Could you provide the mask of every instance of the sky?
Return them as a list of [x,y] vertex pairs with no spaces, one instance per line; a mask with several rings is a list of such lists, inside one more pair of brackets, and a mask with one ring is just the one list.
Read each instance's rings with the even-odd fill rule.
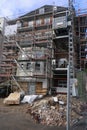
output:
[[[50,5],[65,6],[67,7],[68,5],[68,0],[0,0],[0,17],[4,17],[11,18],[11,17],[13,18],[19,16],[20,16],[29,12],[35,9],[47,4]],[[86,5],[87,7],[87,0],[73,0],[73,3],[76,9],[82,8],[81,9],[87,8]]]

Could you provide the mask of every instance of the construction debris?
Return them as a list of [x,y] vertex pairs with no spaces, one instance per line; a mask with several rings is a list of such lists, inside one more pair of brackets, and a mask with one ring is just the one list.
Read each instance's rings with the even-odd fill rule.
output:
[[25,95],[22,101],[20,102],[23,103],[30,103],[30,104],[36,100],[37,99],[39,99],[43,97],[42,95]]
[[3,103],[8,105],[15,104],[20,104],[20,98],[21,94],[17,92],[13,92],[15,93],[11,93],[7,98],[5,98]]
[[[45,123],[45,125],[56,126],[66,126],[67,122],[66,121],[66,113],[67,109],[66,106],[67,102],[66,95],[58,95],[55,97],[46,97],[46,98],[39,101],[37,101],[33,103],[30,105],[29,106],[27,111],[35,121],[36,123],[40,123],[44,125]],[[79,115],[77,112],[76,114],[75,108],[80,114],[81,109],[81,105],[84,104],[80,101],[78,100],[80,99],[73,99],[74,103],[73,102],[72,107],[71,116],[73,123],[75,119],[81,119],[82,117],[82,115]]]

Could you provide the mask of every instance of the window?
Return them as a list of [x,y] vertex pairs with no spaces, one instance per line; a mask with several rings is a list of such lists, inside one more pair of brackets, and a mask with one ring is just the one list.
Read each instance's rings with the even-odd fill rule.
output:
[[40,20],[36,20],[36,25],[40,25],[41,24],[41,20],[39,19]]
[[34,27],[33,26],[34,21],[30,21],[29,23],[28,21],[28,26],[30,27]]
[[87,45],[85,45],[85,51],[87,51]]
[[86,60],[87,58],[87,53],[86,55]]
[[35,65],[35,70],[40,70],[40,62],[36,62]]
[[36,58],[39,58],[43,56],[43,52],[41,51],[36,51]]
[[24,67],[24,64],[22,64],[24,63],[20,64],[20,66],[23,70]]
[[42,9],[39,9],[39,14],[44,14],[44,8],[40,8]]
[[50,18],[45,18],[45,24],[49,24],[50,22]]
[[87,37],[87,28],[85,28],[85,40]]
[[27,63],[26,66],[27,71],[29,69],[31,69],[31,63]]

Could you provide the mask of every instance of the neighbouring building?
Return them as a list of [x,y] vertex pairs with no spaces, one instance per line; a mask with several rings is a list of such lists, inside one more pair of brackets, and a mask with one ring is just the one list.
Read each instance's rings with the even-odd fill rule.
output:
[[79,10],[78,13],[78,15],[76,19],[77,19],[77,27],[76,31],[78,38],[78,55],[79,53],[78,58],[79,56],[78,61],[79,67],[81,70],[86,69],[87,69],[87,14],[86,10]]

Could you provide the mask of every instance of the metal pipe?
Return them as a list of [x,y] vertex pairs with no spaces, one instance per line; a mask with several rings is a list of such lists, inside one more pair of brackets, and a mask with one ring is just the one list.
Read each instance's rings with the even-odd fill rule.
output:
[[67,123],[66,130],[70,130],[70,71],[69,73],[70,69],[70,65],[68,65],[67,70],[67,116],[66,114],[67,118]]

